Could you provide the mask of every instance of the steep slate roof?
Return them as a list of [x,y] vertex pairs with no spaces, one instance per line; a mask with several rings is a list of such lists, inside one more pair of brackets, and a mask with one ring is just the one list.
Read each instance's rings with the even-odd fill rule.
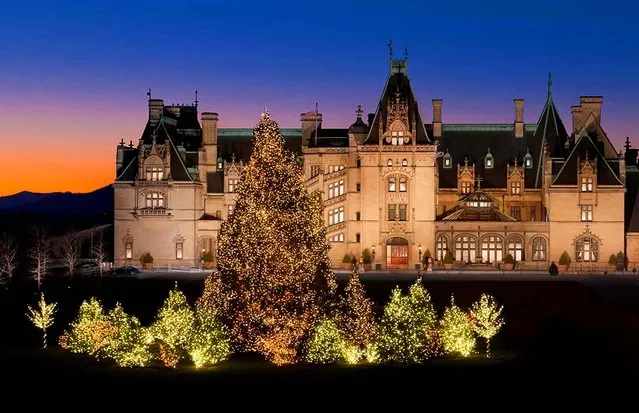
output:
[[217,172],[207,173],[207,193],[224,193],[224,176],[223,171],[215,171]]
[[[583,135],[574,146],[571,151],[558,174],[554,177],[553,185],[577,185],[577,173],[579,166],[578,159],[585,159],[587,152],[589,160],[597,159],[597,185],[623,185],[615,172],[600,151],[599,147],[601,143],[595,144],[589,135]],[[616,164],[618,169],[618,161]]]
[[133,181],[137,172],[137,148],[125,147],[123,154],[123,160],[122,167],[116,171],[116,181]]
[[[500,211],[497,207],[498,203],[491,195],[480,190],[477,190],[461,199],[458,203],[457,207],[444,214],[440,219],[447,221],[516,221],[516,219]],[[473,203],[479,205],[488,203],[491,206],[472,206]]]
[[[530,141],[531,148],[534,158],[541,159],[544,152],[545,145],[548,144],[550,157],[555,158],[563,158],[566,154],[566,150],[565,145],[568,138],[568,134],[555,106],[549,89],[548,98],[537,123],[537,127]],[[541,188],[543,177],[542,167],[544,166],[538,163],[534,169],[535,173],[534,188]]]
[[415,119],[416,131],[411,131],[416,136],[415,140],[417,144],[430,144],[431,141],[427,135],[421,115],[419,114],[418,105],[408,78],[405,73],[391,73],[388,78],[377,108],[376,112],[367,137],[364,141],[364,144],[379,144],[380,137],[379,134],[380,124],[381,122],[384,130],[388,127],[387,122],[387,102],[395,100],[395,93],[399,92],[400,97],[406,101],[408,106],[408,126],[411,128]]
[[[507,182],[507,167],[517,158],[519,165],[523,165],[523,159],[528,150],[532,157],[532,169],[524,169],[525,180],[524,184],[526,188],[534,188],[534,172],[539,162],[539,157],[534,153],[532,140],[534,131],[537,125],[525,125],[524,138],[515,138],[513,124],[442,124],[442,135],[439,139],[439,150],[445,154],[447,150],[452,158],[452,168],[443,168],[443,157],[437,159],[439,167],[439,188],[457,188],[457,165],[463,165],[466,157],[470,166],[475,164],[475,176],[483,178],[481,185],[485,188],[506,188]],[[493,158],[493,168],[485,168],[484,163],[489,147]]]
[[317,135],[313,131],[309,137],[308,148],[319,147],[348,147],[349,143],[348,135],[349,129],[327,129],[320,127],[317,128]]
[[[252,149],[252,141],[253,129],[243,128],[220,128],[218,131],[218,156],[228,162],[232,160],[234,153],[236,161],[242,160],[246,164],[249,160]],[[302,134],[301,129],[291,128],[283,128],[280,131],[284,137],[286,149],[298,155],[302,154],[301,146],[302,142]]]

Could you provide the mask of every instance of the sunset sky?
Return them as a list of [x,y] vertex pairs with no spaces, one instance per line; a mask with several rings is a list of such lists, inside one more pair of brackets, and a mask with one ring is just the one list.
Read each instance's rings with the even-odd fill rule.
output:
[[509,123],[514,121],[513,98],[525,98],[525,122],[536,122],[545,101],[548,71],[553,73],[553,96],[567,129],[571,126],[570,106],[578,103],[579,95],[603,95],[602,124],[618,150],[627,135],[639,147],[639,55],[638,2],[622,1],[444,1],[430,2],[374,1],[269,2],[235,1],[22,1],[3,4],[0,20],[0,118],[0,197],[25,190],[37,192],[63,191],[88,192],[112,182],[115,171],[115,148],[121,138],[137,142],[147,119],[147,89],[167,103],[192,103],[196,88],[199,92],[200,110],[220,113],[220,127],[253,127],[265,105],[282,127],[300,127],[299,115],[318,104],[326,127],[347,127],[354,119],[358,103],[366,113],[374,111],[388,72],[388,40],[392,38],[396,58],[407,46],[409,55],[408,73],[425,119],[431,120],[431,98],[442,98],[444,123]]

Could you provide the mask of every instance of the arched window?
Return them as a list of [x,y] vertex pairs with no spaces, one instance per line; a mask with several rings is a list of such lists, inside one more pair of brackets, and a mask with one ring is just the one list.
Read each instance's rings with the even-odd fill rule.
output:
[[407,184],[407,179],[404,177],[400,177],[399,184],[399,188],[400,192],[406,192]]
[[507,247],[508,247],[508,254],[512,255],[515,261],[519,262],[524,260],[523,247],[523,240],[521,236],[517,235],[509,236]]
[[144,163],[145,173],[145,177],[147,181],[160,181],[164,179],[164,164],[161,158],[156,155],[152,155],[147,158]]
[[388,167],[392,167],[393,165],[393,163],[391,159],[389,158],[387,161],[387,165]]
[[598,261],[598,242],[596,238],[587,236],[579,238],[576,242],[576,247],[575,254],[577,262],[594,262]]
[[448,244],[447,239],[446,237],[442,235],[438,235],[436,242],[436,258],[438,261],[442,261],[448,249]]
[[547,251],[547,243],[545,238],[541,236],[535,236],[532,240],[532,255],[533,253],[532,260],[535,261],[546,261]]
[[455,260],[461,262],[475,262],[476,252],[476,238],[470,235],[459,235],[455,240]]
[[328,199],[330,199],[334,197],[334,191],[333,184],[329,184]]
[[403,159],[402,162],[402,166],[404,167],[408,166],[408,162],[407,159]]
[[338,191],[336,191],[336,196],[345,194],[344,193],[345,187],[344,180],[340,180],[339,183],[339,185],[336,184],[336,188],[338,188]]
[[145,196],[145,207],[148,208],[164,208],[164,194],[160,192],[147,192]]
[[489,262],[493,263],[497,262],[502,261],[503,257],[503,240],[500,236],[491,235],[485,236],[482,240],[482,262]]
[[396,190],[396,184],[395,177],[390,177],[388,180],[388,192],[395,192]]

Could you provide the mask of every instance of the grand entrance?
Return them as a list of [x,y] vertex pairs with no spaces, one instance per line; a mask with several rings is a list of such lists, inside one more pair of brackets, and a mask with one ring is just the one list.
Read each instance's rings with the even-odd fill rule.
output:
[[386,267],[389,269],[408,269],[408,242],[405,238],[395,237],[387,240],[386,247]]

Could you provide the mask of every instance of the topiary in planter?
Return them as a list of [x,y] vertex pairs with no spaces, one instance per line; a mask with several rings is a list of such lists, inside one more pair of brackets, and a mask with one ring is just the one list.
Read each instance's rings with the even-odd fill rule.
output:
[[511,270],[513,269],[515,264],[515,260],[512,254],[507,254],[507,255],[504,260],[504,268],[507,270]]
[[454,258],[452,252],[449,250],[448,250],[445,255],[443,260],[444,266],[447,269],[451,269],[454,262]]
[[149,252],[147,252],[142,255],[140,260],[144,268],[152,268],[154,260],[152,256]]
[[342,263],[345,264],[351,264],[353,259],[350,254],[345,254],[342,260]]
[[616,256],[616,269],[620,271],[624,271],[627,266],[627,259],[623,253],[622,252],[618,252]]
[[212,268],[213,264],[214,257],[211,251],[206,251],[202,256],[202,260],[204,264],[204,268],[208,269]]
[[559,271],[558,267],[557,266],[554,261],[552,261],[548,269],[548,271],[551,276],[555,276],[558,275]]
[[424,254],[422,259],[422,263],[425,269],[428,265],[429,258],[431,259],[433,258],[429,249],[427,249]]
[[570,257],[566,251],[564,251],[560,257],[559,261],[559,265],[566,265],[566,266],[570,265],[571,261]]
[[371,264],[372,262],[372,256],[369,249],[367,248],[362,251],[362,259],[364,264]]
[[615,254],[611,254],[609,258],[608,263],[611,266],[615,266],[616,268],[617,263],[617,259]]

